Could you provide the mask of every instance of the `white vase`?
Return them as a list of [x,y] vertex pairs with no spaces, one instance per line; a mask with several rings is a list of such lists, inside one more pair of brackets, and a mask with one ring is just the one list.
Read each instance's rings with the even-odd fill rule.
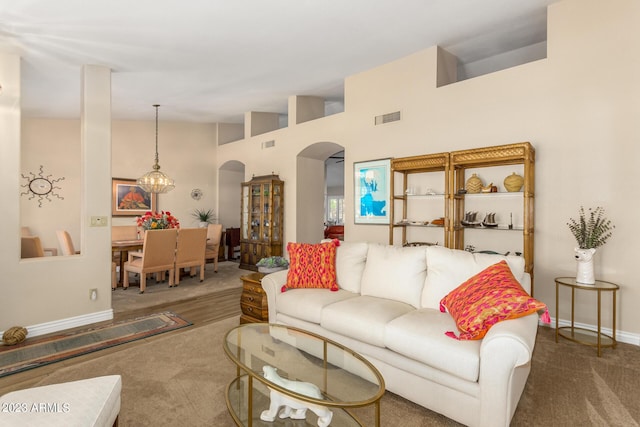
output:
[[580,248],[575,248],[575,258],[577,262],[576,282],[580,284],[591,285],[595,284],[594,267],[593,258],[596,252],[595,248],[584,249]]
[[207,228],[209,223],[204,221],[200,221],[199,224],[199,228]]

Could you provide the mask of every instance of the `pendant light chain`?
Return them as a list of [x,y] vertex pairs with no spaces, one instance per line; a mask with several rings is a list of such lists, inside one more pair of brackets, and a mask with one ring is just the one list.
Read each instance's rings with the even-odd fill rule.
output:
[[137,181],[137,185],[145,191],[152,193],[165,193],[175,188],[174,180],[167,176],[167,175],[160,171],[158,147],[159,124],[158,111],[159,104],[155,104],[156,112],[155,135],[155,162],[153,166],[153,171],[149,172],[141,177]]
[[153,169],[155,170],[159,170],[160,168],[159,164],[158,145],[158,109],[160,105],[156,104],[154,106],[156,110],[155,131],[155,163]]

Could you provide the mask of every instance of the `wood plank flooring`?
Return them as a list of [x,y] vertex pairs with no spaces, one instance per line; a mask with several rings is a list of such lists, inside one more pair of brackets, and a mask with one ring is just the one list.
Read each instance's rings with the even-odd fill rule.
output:
[[[127,312],[117,313],[112,321],[102,322],[95,325],[104,325],[145,315],[169,310],[192,322],[193,326],[113,347],[63,361],[40,367],[0,378],[0,395],[16,390],[32,387],[53,372],[64,367],[100,357],[113,352],[121,351],[132,346],[139,345],[154,339],[158,339],[168,334],[179,333],[226,318],[241,314],[240,303],[240,295],[243,288],[235,288],[180,301],[164,303],[154,306]],[[89,326],[83,327],[74,329],[85,329]]]

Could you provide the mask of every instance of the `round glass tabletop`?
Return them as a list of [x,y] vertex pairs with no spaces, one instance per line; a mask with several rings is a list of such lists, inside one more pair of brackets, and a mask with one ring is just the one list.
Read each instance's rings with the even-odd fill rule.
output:
[[[224,339],[224,351],[240,369],[267,386],[295,397],[300,397],[309,402],[322,404],[329,407],[357,407],[372,404],[381,398],[385,390],[383,378],[376,368],[359,354],[331,340],[303,330],[287,326],[262,323],[247,323],[230,330]],[[323,396],[322,401],[294,391],[298,388],[290,382],[311,383],[319,388]]]

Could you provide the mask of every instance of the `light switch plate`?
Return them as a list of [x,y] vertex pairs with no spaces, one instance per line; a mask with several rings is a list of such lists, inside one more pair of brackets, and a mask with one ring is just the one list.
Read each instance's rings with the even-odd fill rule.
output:
[[105,216],[91,216],[90,221],[90,225],[93,227],[98,227],[107,226],[108,222],[108,218]]

